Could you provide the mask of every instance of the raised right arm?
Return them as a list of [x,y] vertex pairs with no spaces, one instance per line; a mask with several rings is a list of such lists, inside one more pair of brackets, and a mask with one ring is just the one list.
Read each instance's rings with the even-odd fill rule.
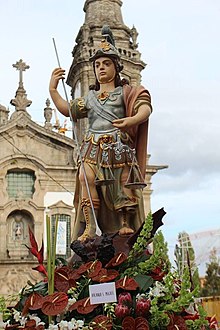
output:
[[62,98],[62,97],[57,90],[58,84],[60,80],[65,78],[65,70],[61,68],[57,68],[55,69],[54,69],[51,75],[51,77],[49,85],[49,91],[54,104],[59,111],[61,113],[65,116],[68,117],[69,115],[68,102]]

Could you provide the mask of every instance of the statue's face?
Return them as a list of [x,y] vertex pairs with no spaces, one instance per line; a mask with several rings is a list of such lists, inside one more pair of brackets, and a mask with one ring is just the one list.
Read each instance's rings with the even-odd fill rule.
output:
[[111,59],[107,57],[101,57],[95,60],[95,74],[97,79],[100,84],[108,83],[114,80],[116,73],[115,65]]

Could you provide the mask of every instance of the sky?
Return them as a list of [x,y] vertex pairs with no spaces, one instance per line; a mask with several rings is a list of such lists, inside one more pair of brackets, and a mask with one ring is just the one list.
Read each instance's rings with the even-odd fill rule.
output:
[[[179,233],[185,231],[189,234],[219,229],[220,211],[220,154],[218,144],[220,137],[220,45],[219,41],[220,21],[220,2],[216,0],[187,0],[183,1],[171,0],[123,0],[122,13],[124,22],[130,29],[134,25],[138,31],[138,48],[142,55],[142,59],[147,65],[142,74],[142,83],[150,92],[152,97],[153,111],[150,120],[150,127],[148,151],[151,155],[150,164],[159,165],[169,165],[168,169],[160,170],[152,179],[153,192],[151,202],[153,212],[164,206],[166,213],[162,229],[170,249],[174,247]],[[52,70],[57,64],[52,38],[55,39],[61,65],[68,71],[72,62],[72,51],[79,28],[84,22],[85,13],[83,11],[84,0],[11,0],[6,1],[0,0],[0,42],[1,46],[0,59],[0,103],[13,111],[10,100],[14,98],[18,85],[19,73],[11,65],[22,59],[31,67],[24,72],[24,84],[28,99],[33,101],[28,111],[34,121],[44,123],[43,111],[48,94],[48,84]],[[204,255],[208,258],[209,249],[204,249]],[[220,247],[220,237],[214,243]],[[61,124],[65,119],[60,117]]]

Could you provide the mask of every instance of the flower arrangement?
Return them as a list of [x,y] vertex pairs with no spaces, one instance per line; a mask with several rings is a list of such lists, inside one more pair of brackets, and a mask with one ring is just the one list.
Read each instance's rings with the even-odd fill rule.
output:
[[[116,251],[114,244],[114,237],[104,236],[82,243],[78,241],[74,241],[71,246],[78,257],[69,264],[63,261],[55,265],[55,254],[56,242],[51,247],[50,223],[47,219],[47,269],[43,260],[43,242],[40,250],[33,234],[30,229],[30,251],[37,259],[39,264],[35,269],[43,274],[43,280],[35,284],[29,283],[19,294],[18,302],[13,306],[7,307],[5,300],[0,301],[0,312],[2,312],[2,322],[0,322],[0,329],[48,330],[71,330],[75,329],[90,330],[141,330],[156,329],[160,330],[209,329],[218,329],[216,318],[207,318],[202,306],[196,300],[197,289],[191,290],[190,275],[190,270],[186,268],[182,279],[179,278],[177,272],[171,268],[167,253],[167,247],[161,232],[155,233],[161,223],[155,227],[155,217],[150,212],[134,242],[128,242],[128,252]],[[99,303],[92,303],[90,292],[90,286],[99,285],[112,282],[117,297],[114,301]],[[148,249],[151,241],[154,247],[152,252]]]

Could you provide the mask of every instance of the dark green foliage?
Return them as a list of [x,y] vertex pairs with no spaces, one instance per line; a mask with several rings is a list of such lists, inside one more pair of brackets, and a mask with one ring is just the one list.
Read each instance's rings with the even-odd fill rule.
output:
[[210,296],[219,296],[220,294],[220,264],[219,260],[217,256],[216,250],[213,250],[210,255],[209,262],[207,265],[206,273],[205,277],[205,281],[204,286],[202,290],[201,295],[205,297]]

